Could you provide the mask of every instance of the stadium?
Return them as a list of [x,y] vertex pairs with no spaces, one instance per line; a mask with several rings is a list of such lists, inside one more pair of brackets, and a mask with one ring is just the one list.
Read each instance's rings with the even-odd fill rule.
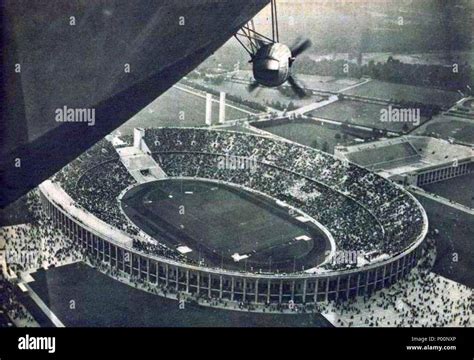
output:
[[90,263],[108,274],[120,274],[169,293],[256,304],[307,304],[333,300],[339,301],[369,294],[395,283],[409,273],[423,254],[422,244],[429,228],[426,213],[417,200],[400,186],[352,163],[312,148],[271,136],[208,128],[136,128],[133,137],[107,137],[39,186],[44,208],[54,223],[79,245]]

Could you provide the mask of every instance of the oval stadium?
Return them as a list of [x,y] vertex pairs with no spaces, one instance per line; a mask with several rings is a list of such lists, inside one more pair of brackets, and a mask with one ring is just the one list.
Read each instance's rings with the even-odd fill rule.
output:
[[422,254],[421,246],[428,229],[427,215],[419,202],[400,186],[356,165],[315,149],[267,135],[203,128],[148,128],[134,130],[134,136],[108,137],[101,141],[40,186],[42,202],[54,223],[76,242],[91,264],[109,275],[119,274],[146,285],[152,291],[161,295],[185,296],[257,304],[306,304],[334,300],[341,301],[358,296],[369,295],[400,280],[414,267]]

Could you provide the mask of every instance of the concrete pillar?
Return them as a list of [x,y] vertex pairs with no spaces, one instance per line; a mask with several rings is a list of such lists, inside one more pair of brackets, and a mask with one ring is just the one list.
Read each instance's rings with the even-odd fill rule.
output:
[[176,283],[176,291],[180,290],[179,289],[179,269],[180,268],[176,267],[176,279],[175,277]]
[[212,280],[210,272],[208,275],[208,297],[211,298],[211,288]]
[[260,280],[256,279],[255,284],[255,291],[254,289],[255,297],[255,303],[258,303],[258,287],[259,281]]
[[134,128],[133,139],[133,146],[136,148],[141,150],[141,148],[142,140],[145,134],[145,130],[141,128]]
[[280,279],[279,295],[279,302],[281,305],[282,301],[283,287],[283,281],[281,280]]
[[147,257],[146,265],[147,263],[146,268],[147,266],[146,270],[146,274],[147,282],[148,284],[150,280],[150,261]]
[[[140,279],[141,275],[141,260],[140,256],[137,256],[138,260],[137,260],[138,276]],[[133,267],[133,262],[132,265]]]
[[155,282],[158,286],[159,280],[159,263],[157,262],[155,262],[155,268],[156,278]]
[[404,256],[403,259],[402,265],[402,269],[401,274],[402,272],[402,277],[404,276],[406,268],[406,257],[408,256]]
[[235,300],[234,299],[234,294],[235,280],[233,276],[231,279],[231,301]]
[[[126,261],[125,259],[126,251],[122,250],[122,271],[125,272],[125,265]],[[118,249],[117,251],[119,251]],[[118,258],[118,255],[117,256]]]
[[387,265],[384,265],[382,279],[382,287],[386,286],[385,285],[386,271]]
[[189,284],[190,280],[189,276],[190,278],[189,270],[186,270],[186,292],[189,293]]
[[379,268],[375,268],[375,272],[374,285],[374,291],[375,291],[377,287],[378,273]]
[[307,279],[305,279],[303,283],[303,295],[302,302],[305,303],[306,303],[306,295],[307,283]]
[[222,124],[225,122],[225,103],[226,93],[224,92],[220,92],[219,111],[219,123]]
[[370,271],[367,271],[366,274],[366,280],[365,285],[364,294],[367,294],[368,290],[369,279],[370,275]]
[[360,273],[358,273],[357,279],[356,292],[355,296],[358,296],[359,295],[360,283]]
[[347,279],[347,284],[346,295],[346,299],[349,299],[350,286],[351,282],[351,275],[349,275]]
[[271,281],[269,278],[267,286],[267,302],[270,303],[271,301]]
[[316,279],[315,287],[314,292],[314,303],[317,303],[318,290],[319,286],[319,279]]
[[220,278],[219,293],[219,299],[222,299],[223,291],[223,278],[221,274]]
[[326,284],[325,295],[325,299],[326,303],[328,301],[329,289],[330,280],[332,279],[328,278],[327,279]]
[[208,93],[206,93],[206,101],[205,120],[205,124],[209,126],[213,125],[212,124],[212,94]]

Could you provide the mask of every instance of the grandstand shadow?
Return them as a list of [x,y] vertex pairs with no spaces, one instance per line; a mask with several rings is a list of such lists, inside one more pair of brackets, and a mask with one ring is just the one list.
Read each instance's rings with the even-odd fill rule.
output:
[[[297,314],[291,315],[272,312],[267,314],[251,312],[231,311],[194,305],[186,302],[185,309],[180,310],[177,301],[165,298],[139,290],[128,285],[117,281],[82,263],[76,263],[70,265],[39,271],[32,275],[36,280],[29,284],[34,290],[60,319],[66,326],[89,327],[191,327],[199,326],[208,327],[333,327],[321,314]],[[69,307],[69,299],[75,299],[77,306],[73,311]],[[228,309],[233,309],[229,303]]]

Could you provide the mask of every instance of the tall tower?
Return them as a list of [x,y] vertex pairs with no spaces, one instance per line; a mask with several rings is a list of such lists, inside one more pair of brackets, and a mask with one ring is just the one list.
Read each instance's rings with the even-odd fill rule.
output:
[[224,92],[220,92],[219,111],[219,123],[222,124],[225,122],[225,103],[226,93]]
[[206,125],[211,126],[212,124],[212,94],[208,93],[206,93],[206,110],[205,121]]
[[142,128],[134,128],[133,135],[133,146],[138,149],[141,150],[142,150],[142,139],[143,139],[145,134],[145,130]]

